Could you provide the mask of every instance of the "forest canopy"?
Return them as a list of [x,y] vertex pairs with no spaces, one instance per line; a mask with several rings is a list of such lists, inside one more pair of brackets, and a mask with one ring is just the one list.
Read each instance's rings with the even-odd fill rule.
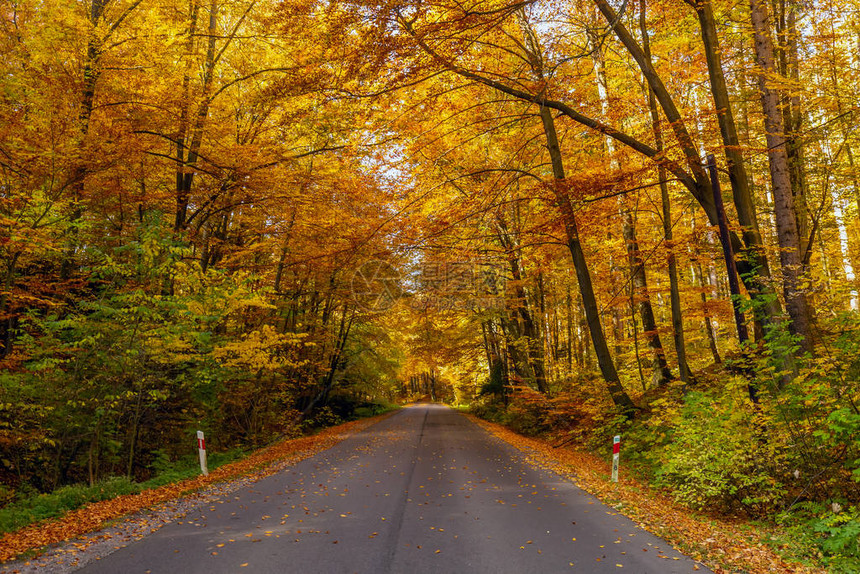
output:
[[[857,503],[855,481],[860,478],[860,157],[860,4],[852,0],[810,2],[693,0],[452,1],[300,0],[0,0],[0,501],[116,475],[142,480],[190,450],[195,430],[205,430],[215,449],[253,446],[346,418],[377,404],[423,398],[471,406],[529,432],[556,432],[582,440],[629,428],[641,428],[645,463],[694,506],[714,501],[755,514],[812,500]],[[694,477],[693,444],[721,444],[720,465],[738,467],[741,478]],[[770,453],[768,463],[751,461],[744,451],[754,443]]]

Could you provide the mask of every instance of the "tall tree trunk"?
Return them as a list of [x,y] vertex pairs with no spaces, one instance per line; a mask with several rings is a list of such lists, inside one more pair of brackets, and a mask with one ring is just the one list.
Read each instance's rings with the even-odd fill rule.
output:
[[[721,52],[711,0],[700,0],[696,6],[707,62],[710,86],[722,138],[734,203],[738,216],[738,220],[743,229],[744,244],[752,249],[761,250],[762,244],[748,177],[740,146],[739,139],[721,61]],[[760,250],[751,253],[755,258],[755,265],[768,265]]]
[[[840,119],[839,124],[848,166],[848,176],[850,180],[853,193],[854,205],[849,207],[846,203],[841,205],[842,219],[848,244],[848,257],[854,274],[855,290],[860,283],[860,177],[855,160],[855,156],[851,140],[851,132],[853,128],[853,116],[844,114],[844,108],[841,97],[837,96],[835,101],[837,114]],[[836,62],[835,46],[833,46],[834,54],[829,60],[829,74],[833,93],[841,94],[849,91],[840,82],[841,71]],[[831,20],[830,29],[833,38],[838,37],[834,24]],[[852,207],[856,215],[852,218],[844,216],[852,211]]]
[[523,358],[519,344],[519,342],[522,338],[521,326],[517,319],[515,311],[511,311],[511,316],[507,318],[501,317],[501,326],[505,341],[507,364],[518,384],[522,384],[532,378],[532,375],[527,357]]
[[[667,263],[670,287],[670,300],[674,342],[679,366],[679,373],[681,381],[688,385],[692,380],[692,374],[688,364],[687,357],[683,318],[681,308],[680,295],[675,248],[673,238],[673,222],[665,168],[661,164],[658,168],[658,175],[660,187],[664,239],[667,251]],[[652,122],[658,149],[663,148],[662,133],[653,94],[649,89],[649,106],[651,110]]]
[[[714,102],[726,160],[733,200],[742,232],[744,248],[738,252],[757,270],[758,283],[754,285],[750,280],[744,281],[748,291],[754,299],[761,291],[770,292],[770,287],[765,284],[771,275],[768,261],[764,253],[764,245],[757,220],[751,187],[740,145],[738,134],[721,60],[721,49],[711,0],[698,0],[695,6],[699,22],[705,53],[712,97]],[[755,311],[756,333],[762,331],[762,310]],[[773,308],[768,311],[769,314],[778,314],[780,310]],[[744,270],[739,268],[738,272],[743,274]]]
[[[560,145],[551,109],[539,102],[540,106],[540,115],[543,126],[547,149],[550,156],[553,176],[553,190],[556,202],[560,212],[565,231],[565,235],[577,277],[588,326],[600,370],[614,404],[626,417],[631,417],[636,406],[624,389],[608,347],[600,320],[600,315],[590,273],[580,241],[577,219],[566,188],[566,177]],[[527,22],[522,8],[518,15],[524,39],[524,47],[534,75],[540,81],[544,81],[543,59],[537,38]]]
[[[846,221],[846,233],[848,241],[849,258],[854,273],[855,293],[860,285],[860,177],[856,166],[853,152],[849,140],[848,142],[847,128],[842,128],[845,132],[846,146],[846,154],[848,162],[855,199],[855,203],[854,208],[856,216]],[[846,208],[850,211],[850,207],[846,204]]]
[[341,319],[335,341],[335,345],[331,353],[328,364],[328,369],[322,381],[322,387],[318,393],[302,411],[302,417],[306,416],[316,405],[325,403],[333,386],[336,374],[342,358],[356,314],[354,310],[350,310],[348,305],[344,304],[341,314]]
[[191,183],[191,179],[186,180],[187,170],[186,166],[187,154],[187,145],[191,108],[191,81],[194,63],[196,33],[199,14],[199,7],[198,0],[189,0],[189,20],[184,54],[185,66],[182,83],[182,93],[177,130],[175,141],[177,169],[175,175],[175,214],[174,231],[178,231],[184,226],[184,222],[187,211],[188,197],[190,190],[186,190],[186,185]]
[[[686,180],[685,184],[705,210],[712,225],[717,223],[712,191],[703,166],[703,161],[686,127],[684,120],[662,80],[643,50],[621,21],[619,16],[606,0],[595,0],[596,5],[628,52],[635,60],[665,115],[683,154],[692,177],[692,181]],[[752,245],[740,240],[732,234],[733,248],[738,252],[747,252],[744,257],[736,261],[737,268],[751,296],[756,299],[756,309],[759,313],[758,318],[765,326],[779,322],[781,314],[780,304],[772,294],[769,285],[769,271],[760,245]]]
[[[780,93],[780,99],[785,129],[786,151],[788,157],[789,171],[799,238],[799,247],[802,261],[808,259],[807,251],[810,247],[808,207],[807,202],[808,192],[803,145],[800,136],[803,120],[803,116],[800,104],[800,90],[796,89],[789,93]],[[774,3],[775,16],[774,20],[777,34],[778,42],[775,48],[777,68],[781,76],[797,86],[799,82],[799,66],[798,43],[799,31],[797,27],[797,2],[781,0]]]
[[[185,227],[189,202],[197,163],[211,100],[211,90],[214,79],[214,70],[216,63],[216,50],[218,5],[217,0],[211,0],[209,8],[208,38],[204,66],[203,82],[200,97],[193,124],[189,124],[190,108],[190,69],[186,68],[186,76],[183,81],[185,96],[180,115],[180,135],[177,139],[177,156],[179,167],[176,173],[176,201],[174,231],[179,232]],[[189,66],[194,48],[194,39],[199,9],[196,0],[192,0],[188,45]]]
[[811,327],[810,314],[801,283],[803,268],[796,214],[791,183],[789,161],[787,152],[784,120],[780,107],[779,93],[769,83],[768,76],[775,74],[773,45],[770,36],[769,14],[764,0],[750,0],[750,11],[754,34],[754,41],[757,64],[760,69],[758,77],[762,106],[765,117],[765,128],[778,239],[782,269],[783,289],[787,309],[791,318],[790,329],[800,340],[801,350],[811,350]]

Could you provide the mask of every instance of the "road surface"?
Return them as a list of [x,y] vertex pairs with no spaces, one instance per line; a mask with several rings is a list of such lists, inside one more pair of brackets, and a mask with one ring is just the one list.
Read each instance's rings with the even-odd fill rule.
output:
[[183,518],[81,569],[88,574],[181,573],[407,573],[556,573],[561,572],[666,573],[708,571],[559,476],[530,466],[519,451],[494,437],[452,409],[437,405],[412,406],[315,456],[191,512]]

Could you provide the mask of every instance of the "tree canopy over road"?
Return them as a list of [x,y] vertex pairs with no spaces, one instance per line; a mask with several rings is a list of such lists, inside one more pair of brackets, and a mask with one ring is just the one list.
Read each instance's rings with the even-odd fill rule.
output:
[[629,434],[637,468],[691,507],[805,524],[813,545],[836,567],[859,568],[860,500],[860,157],[860,3],[853,1],[494,0],[385,2],[378,0],[0,0],[0,503],[13,505],[41,492],[118,477],[143,482],[176,467],[201,428],[216,451],[253,447],[373,411],[385,404],[421,398],[472,406],[478,414],[563,443],[604,449],[607,435]]

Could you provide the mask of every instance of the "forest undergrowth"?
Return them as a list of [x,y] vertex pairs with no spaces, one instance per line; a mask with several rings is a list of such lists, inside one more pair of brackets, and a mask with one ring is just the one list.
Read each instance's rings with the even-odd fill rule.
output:
[[[618,416],[607,397],[589,392],[595,386],[586,384],[547,396],[526,387],[514,387],[501,392],[489,385],[470,411],[482,419],[504,425],[520,435],[542,439],[530,445],[553,459],[569,448],[578,454],[559,459],[598,491],[616,499],[615,491],[608,485],[613,436],[621,435],[622,485],[627,479],[695,514],[705,533],[707,524],[729,524],[759,538],[754,545],[759,549],[766,546],[787,560],[840,573],[860,572],[860,418],[851,391],[857,368],[857,343],[850,329],[832,339],[830,360],[802,361],[798,376],[785,384],[776,384],[780,375],[769,367],[767,353],[728,357],[725,363],[696,374],[696,385],[676,383],[650,390],[636,398],[639,409],[633,418]],[[759,386],[758,403],[749,400],[750,372],[755,372]],[[713,556],[714,535],[698,536]],[[636,508],[636,496],[617,499]],[[678,530],[677,541],[689,536],[688,527]],[[724,558],[732,553],[717,549]]]

